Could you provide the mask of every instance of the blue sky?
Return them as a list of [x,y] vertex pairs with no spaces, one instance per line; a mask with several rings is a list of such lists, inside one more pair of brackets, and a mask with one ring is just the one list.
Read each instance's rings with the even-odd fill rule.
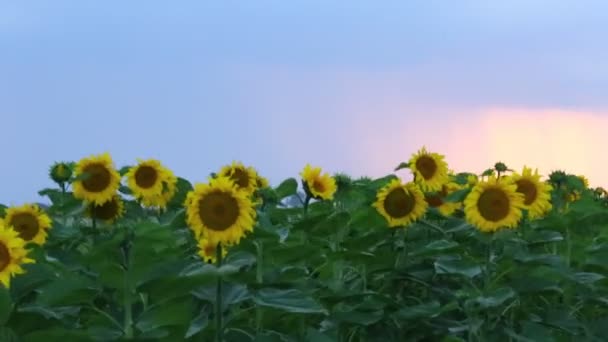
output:
[[[522,140],[517,125],[537,125],[531,134],[546,135],[547,119],[559,114],[560,120],[550,120],[555,144],[578,123],[571,143],[589,151],[608,142],[599,126],[608,129],[608,45],[607,2],[601,1],[182,1],[169,3],[165,1],[17,1],[0,3],[0,145],[4,147],[0,177],[0,203],[11,204],[40,200],[36,191],[51,184],[45,173],[54,160],[76,160],[94,153],[110,152],[119,167],[143,158],[158,158],[177,174],[195,182],[204,181],[209,173],[236,159],[254,166],[273,183],[296,175],[307,161],[330,172],[343,171],[356,175],[382,176],[424,144],[446,155],[455,167],[473,172],[508,155],[514,164],[523,163],[521,150],[538,151],[526,157],[535,158],[556,147],[540,138],[534,146],[511,144],[507,139]],[[608,160],[572,149],[548,161],[537,161],[549,168],[561,163],[577,172],[591,173]],[[488,125],[511,127],[510,134],[489,133]],[[598,185],[608,180],[598,173],[593,177]],[[519,118],[519,124],[509,125],[511,116]],[[506,145],[519,148],[505,151]]]

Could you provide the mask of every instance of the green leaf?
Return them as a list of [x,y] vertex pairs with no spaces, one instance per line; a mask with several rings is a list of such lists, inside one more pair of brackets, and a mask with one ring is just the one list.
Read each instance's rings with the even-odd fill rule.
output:
[[435,271],[438,274],[458,274],[470,278],[472,278],[480,274],[481,274],[482,270],[480,266],[474,262],[463,260],[439,260],[434,263]]
[[537,244],[553,242],[563,241],[563,237],[562,234],[556,231],[546,230],[538,230],[536,231],[532,231],[527,238],[528,244],[532,245],[533,244]]
[[139,316],[135,325],[141,332],[148,332],[163,327],[177,325],[189,326],[192,319],[191,314],[194,307],[194,303],[189,296],[160,305],[150,307]]
[[317,301],[298,290],[294,289],[285,290],[272,288],[264,288],[253,294],[253,301],[258,305],[266,307],[270,307],[293,313],[312,314],[327,314],[327,312]]
[[12,309],[12,300],[10,294],[10,292],[4,286],[0,286],[0,326],[6,323],[8,320],[10,316]]
[[4,326],[0,326],[0,341],[5,342],[19,342],[20,340],[16,333],[9,327]]
[[187,339],[195,335],[204,329],[208,325],[209,321],[209,310],[210,312],[209,306],[204,306],[197,316],[193,318],[191,322],[185,335]]
[[602,280],[606,278],[604,275],[596,273],[588,272],[577,272],[572,275],[572,279],[577,282],[583,284],[591,284],[600,280]]
[[400,319],[406,320],[431,318],[437,316],[442,312],[440,304],[436,300],[431,302],[418,305],[405,307],[394,313],[394,316]]
[[133,166],[126,166],[122,167],[119,171],[120,176],[123,177],[127,174],[132,167]]
[[472,189],[473,188],[464,188],[466,189],[461,189],[453,192],[447,195],[444,200],[446,202],[461,202],[465,199]]
[[510,299],[514,298],[516,295],[512,288],[504,287],[503,288],[499,288],[491,292],[484,296],[482,296],[468,300],[465,306],[475,306],[478,308],[484,309],[501,306],[505,302]]
[[17,312],[26,312],[38,314],[42,316],[47,319],[55,319],[60,320],[67,316],[77,316],[80,311],[80,306],[53,307],[49,307],[41,305],[35,304],[23,304],[18,307]]
[[396,171],[403,169],[408,168],[409,168],[409,163],[407,162],[402,162],[393,170]]
[[286,197],[293,195],[295,195],[297,191],[298,183],[295,178],[289,178],[281,183],[275,190],[278,199],[280,200]]

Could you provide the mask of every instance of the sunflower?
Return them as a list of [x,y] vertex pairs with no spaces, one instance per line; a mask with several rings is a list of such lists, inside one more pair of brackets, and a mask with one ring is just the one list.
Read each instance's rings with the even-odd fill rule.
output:
[[328,173],[321,174],[321,167],[311,167],[308,163],[300,174],[302,178],[305,190],[308,193],[315,199],[322,199],[329,200],[333,198],[333,196],[337,189],[336,181]]
[[110,201],[108,201],[101,205],[89,204],[88,211],[89,217],[96,219],[101,220],[107,223],[111,223],[123,216],[125,211],[124,205],[123,201],[119,195],[115,195]]
[[588,178],[583,175],[578,175],[577,177],[581,180],[583,184],[585,189],[588,189],[590,185],[589,182]]
[[81,159],[75,167],[75,175],[76,179],[73,183],[73,187],[74,197],[100,205],[112,199],[120,185],[120,174],[115,170],[113,161],[108,153],[103,154]]
[[70,180],[72,173],[72,169],[69,163],[63,162],[59,162],[52,165],[49,174],[52,180],[61,185]]
[[489,232],[495,231],[502,227],[512,227],[516,226],[521,218],[524,205],[524,195],[517,191],[517,185],[513,184],[506,178],[502,178],[498,179],[494,176],[489,176],[487,181],[481,182],[474,186],[464,202],[466,219],[470,223],[476,226],[480,231]]
[[252,231],[256,214],[248,193],[239,190],[232,180],[226,177],[217,177],[210,180],[208,184],[197,184],[194,189],[188,193],[185,201],[186,211],[186,217],[188,224],[195,234],[196,238],[206,238],[210,243],[228,245],[237,244],[247,231]]
[[257,188],[258,180],[257,172],[251,167],[245,167],[242,163],[238,162],[234,162],[230,165],[226,165],[219,171],[218,177],[226,177],[233,181],[239,190],[242,190],[252,195]]
[[426,212],[428,205],[421,190],[413,183],[401,184],[400,180],[394,179],[377,193],[377,200],[373,205],[381,215],[385,217],[388,222],[389,227],[406,226],[422,217]]
[[258,175],[256,180],[258,189],[266,188],[270,186],[268,179],[259,175]]
[[541,177],[536,169],[532,174],[532,169],[524,166],[522,174],[514,173],[510,176],[512,181],[516,184],[517,188],[516,191],[524,195],[524,206],[523,208],[528,210],[530,219],[540,218],[553,207],[550,202],[552,187],[547,183],[540,180]]
[[[199,256],[206,262],[211,263],[215,263],[217,260],[217,248],[218,244],[214,244],[209,242],[209,240],[203,238],[198,240]],[[224,246],[222,246],[222,257],[225,257],[227,254],[227,248]]]
[[152,206],[164,208],[175,193],[175,187],[177,179],[170,170],[162,166],[159,160],[152,159],[147,160],[138,160],[138,164],[130,169],[126,175],[128,186],[133,192],[134,197],[141,201],[144,206],[152,207]]
[[459,184],[452,182],[442,185],[442,189],[440,192],[436,193],[425,194],[425,199],[429,206],[435,208],[444,216],[449,216],[462,207],[462,202],[448,202],[444,199],[453,192],[461,189],[462,188]]
[[5,225],[0,220],[0,282],[7,288],[9,289],[11,277],[15,275],[25,273],[21,266],[27,263],[34,263],[34,260],[27,258],[27,251],[25,248],[25,241],[19,237],[19,233]]
[[409,162],[409,166],[414,176],[415,181],[423,191],[440,191],[443,185],[449,181],[447,164],[444,160],[444,156],[436,153],[429,153],[424,146],[423,148],[413,155]]
[[20,238],[27,242],[32,242],[41,245],[45,243],[47,236],[47,232],[51,225],[51,220],[36,204],[28,204],[18,207],[11,207],[6,210],[5,225],[11,227],[18,233]]

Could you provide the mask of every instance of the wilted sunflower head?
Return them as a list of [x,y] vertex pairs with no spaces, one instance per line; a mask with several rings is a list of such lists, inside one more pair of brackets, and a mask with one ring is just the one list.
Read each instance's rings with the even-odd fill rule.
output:
[[333,198],[333,196],[337,189],[336,180],[327,173],[321,174],[321,167],[313,167],[309,164],[307,164],[300,174],[305,190],[312,198],[329,200]]
[[[205,262],[212,263],[216,263],[217,259],[217,250],[218,244],[211,243],[208,239],[203,238],[198,240],[199,255]],[[228,251],[226,246],[222,246],[222,258],[226,256]]]
[[49,175],[52,180],[58,184],[63,184],[69,181],[72,175],[72,168],[73,166],[69,163],[63,162],[59,162],[52,165],[49,172]]
[[531,168],[524,166],[523,170],[521,174],[515,173],[511,176],[511,181],[517,186],[516,191],[524,195],[524,207],[522,208],[529,210],[529,217],[533,219],[542,217],[545,214],[552,208],[551,201],[550,203],[551,197],[552,186],[545,182],[541,181],[541,177],[536,169],[533,173]]
[[6,210],[5,225],[10,227],[18,233],[20,238],[27,242],[32,242],[42,246],[46,241],[48,228],[49,230],[51,226],[51,220],[48,215],[43,212],[36,204],[27,204],[19,207],[10,207]]
[[393,179],[390,183],[380,190],[377,194],[377,200],[373,205],[380,214],[386,218],[389,227],[406,226],[422,217],[425,213],[428,205],[421,190],[413,183],[402,184],[399,179]]
[[234,162],[230,165],[227,165],[222,168],[217,176],[220,177],[227,177],[236,185],[238,189],[246,192],[249,194],[253,194],[257,188],[258,180],[257,173],[254,168],[246,166],[239,162]]
[[19,237],[17,232],[0,221],[0,282],[5,288],[9,288],[11,278],[15,275],[25,273],[21,265],[28,263],[32,263],[35,261],[27,257],[28,252],[25,248],[25,241]]
[[414,176],[415,181],[423,191],[440,191],[443,184],[447,183],[449,180],[447,163],[444,160],[444,156],[436,153],[430,153],[424,147],[412,156],[409,162],[409,166]]
[[108,201],[101,205],[96,205],[90,202],[88,209],[88,213],[89,217],[106,222],[107,223],[111,223],[115,221],[123,216],[125,211],[124,206],[123,200],[119,195],[115,195],[110,201]]
[[109,153],[99,155],[81,159],[77,164],[75,168],[75,179],[73,182],[73,192],[75,197],[80,199],[100,205],[111,199],[118,189],[120,185],[120,174],[115,170],[114,165]]
[[209,184],[196,184],[193,190],[189,192],[185,201],[187,222],[189,226],[194,232],[197,238],[206,238],[210,243],[226,245],[238,244],[245,233],[253,230],[254,221],[256,213],[248,193],[238,189],[231,179],[223,176],[209,180]]
[[522,210],[524,206],[524,195],[517,192],[517,186],[511,182],[508,178],[502,178],[498,179],[493,176],[489,176],[487,181],[481,182],[475,185],[464,201],[465,207],[465,215],[468,222],[475,226],[480,230],[486,232],[491,232],[503,227],[515,227],[518,223],[522,216]]

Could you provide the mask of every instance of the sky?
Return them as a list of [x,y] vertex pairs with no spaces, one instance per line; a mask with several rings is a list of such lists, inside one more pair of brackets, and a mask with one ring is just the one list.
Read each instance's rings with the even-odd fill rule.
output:
[[[136,164],[138,158],[158,158],[178,175],[194,182],[205,182],[210,173],[235,160],[253,166],[275,185],[287,177],[296,177],[307,162],[331,172],[345,172],[353,176],[385,176],[423,146],[446,157],[451,169],[479,173],[501,160],[516,170],[528,164],[545,175],[556,168],[588,176],[592,186],[608,186],[608,156],[604,131],[608,130],[608,30],[606,1],[513,0],[509,1],[193,1],[31,1],[0,1],[0,144],[3,156],[0,166],[0,204],[13,205],[42,200],[36,191],[53,185],[46,175],[53,161],[75,161],[93,154],[110,152],[117,167]],[[407,171],[397,173],[407,180]]]

